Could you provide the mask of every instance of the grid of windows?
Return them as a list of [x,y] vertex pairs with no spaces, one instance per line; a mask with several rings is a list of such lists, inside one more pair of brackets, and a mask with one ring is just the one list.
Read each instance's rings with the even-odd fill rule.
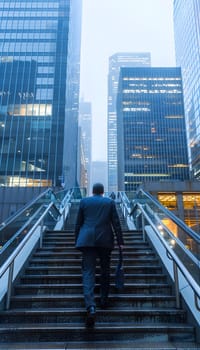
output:
[[[147,181],[185,180],[189,179],[189,172],[185,122],[183,100],[181,74],[179,68],[121,68],[119,83],[118,101],[117,108],[118,148],[118,181],[119,189],[124,189],[128,191],[133,190],[139,185]],[[132,85],[134,80],[134,90]]]
[[177,65],[182,67],[184,97],[187,126],[187,130],[190,162],[193,172],[195,178],[200,180],[200,4],[199,0],[192,0],[188,1],[174,0],[174,20],[175,42]]
[[117,53],[110,57],[109,62],[108,90],[108,144],[108,191],[113,192],[117,191],[118,187],[117,180],[117,127],[116,104],[120,67],[141,67],[143,66],[150,67],[151,63],[150,53],[125,53]]
[[[69,24],[72,4],[70,0],[63,1],[59,0],[16,1],[2,0],[0,4],[0,132],[0,186],[39,186],[60,185],[63,169],[63,159],[64,127],[66,120],[67,70],[69,70],[70,60],[68,50],[68,45],[70,30]],[[81,40],[76,40],[78,46]],[[73,0],[73,4],[78,1]]]

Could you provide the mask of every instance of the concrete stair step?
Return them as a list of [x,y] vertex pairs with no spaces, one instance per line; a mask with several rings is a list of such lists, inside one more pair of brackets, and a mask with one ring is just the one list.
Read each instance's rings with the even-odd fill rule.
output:
[[[76,259],[80,261],[81,257],[81,254],[78,252],[74,251],[73,253],[67,254],[64,252],[56,252],[50,251],[52,252],[47,251],[45,252],[34,253],[34,258],[48,258],[56,260],[59,259],[66,259],[67,255],[69,259]],[[130,259],[154,259],[156,256],[156,254],[152,252],[135,252],[133,253],[127,253],[123,255],[123,261]],[[118,253],[116,254],[112,254],[111,259],[117,259],[119,258],[119,254]]]
[[4,347],[3,350],[23,350],[21,349],[30,350],[34,350],[38,349],[43,350],[103,350],[107,349],[112,350],[146,350],[182,350],[200,350],[196,343],[191,342],[173,341],[173,343],[170,341],[160,341],[159,336],[158,336],[155,341],[151,342],[151,348],[149,348],[150,344],[150,338],[145,341],[144,339],[119,341],[111,340],[103,341],[105,340],[93,341],[77,341],[69,342],[66,349],[66,341],[56,342],[53,341],[49,342],[22,342],[24,343],[18,342],[19,343],[13,342],[12,343],[8,342],[4,343]]
[[[51,275],[52,274],[65,274],[69,273],[76,274],[81,274],[81,264],[77,266],[70,265],[72,266],[48,266],[50,265],[42,266],[33,266],[26,268],[25,272],[26,276],[28,274],[37,274],[41,275],[47,273]],[[150,264],[147,266],[139,266],[141,265],[136,266],[124,265],[124,271],[126,275],[138,273],[141,274],[149,274],[156,273],[161,274],[162,272],[162,267],[161,267],[157,265]],[[111,266],[111,273],[114,273],[116,269],[117,264],[117,260],[116,263]],[[100,272],[100,267],[97,267],[96,272],[98,275]]]
[[[51,257],[55,259],[68,256],[70,258],[81,257],[81,253],[77,250],[73,249],[68,249],[64,248],[60,249],[47,248],[39,249],[37,253],[34,254],[34,257]],[[132,251],[123,253],[123,259],[133,258],[137,257],[144,258],[155,258],[156,254],[149,249],[148,250]],[[111,258],[115,258],[119,256],[118,251],[114,251],[116,252],[113,252]]]
[[133,341],[137,343],[143,341],[152,345],[158,342],[194,342],[194,330],[192,326],[180,324],[165,324],[165,323],[157,325],[151,323],[141,324],[124,324],[119,322],[115,324],[113,322],[104,324],[97,321],[94,329],[86,329],[84,323],[70,323],[61,325],[56,323],[50,324],[20,324],[0,325],[0,332],[1,342],[4,343],[8,341],[12,341],[16,342],[29,340],[29,342],[34,341],[34,342],[57,341],[66,341],[71,343],[79,341],[96,342],[104,340],[104,341],[115,341],[116,343],[119,341]]
[[[56,239],[60,240],[64,239],[68,241],[74,241],[75,237],[75,236],[74,232],[73,234],[65,233],[65,232],[61,234],[56,234],[53,232],[49,234],[45,233],[44,238],[45,239]],[[128,242],[132,240],[135,241],[135,240],[138,241],[143,242],[143,238],[141,234],[135,233],[134,234],[130,233],[128,234],[123,234],[123,235],[125,242]]]
[[[48,294],[46,295],[19,295],[11,297],[11,308],[34,307],[38,308],[43,307],[57,308],[58,307],[84,307],[84,299],[83,294],[64,295],[55,295]],[[151,307],[170,308],[175,307],[175,297],[170,295],[140,295],[131,295],[133,294],[122,295],[110,294],[109,299],[109,310],[118,307],[129,308],[140,308]],[[100,302],[100,297],[96,296],[97,307]]]
[[[51,283],[51,285],[47,284],[36,284],[30,283],[32,284],[19,284],[15,286],[15,291],[17,295],[20,294],[49,294],[49,292],[59,294],[82,293],[82,283],[66,284],[67,283],[59,284],[55,284]],[[161,294],[159,295],[167,294],[171,295],[172,288],[169,284],[165,283],[126,283],[124,290],[123,288],[123,293],[119,293],[126,295],[132,293],[133,295],[144,294],[150,295],[155,294]],[[111,282],[110,289],[110,293],[118,293],[118,290],[116,290],[115,285]],[[99,291],[99,286],[97,283],[95,291],[98,293]]]
[[[71,230],[51,231],[46,231],[44,237],[53,237],[51,236],[58,237],[64,237],[74,239],[75,236],[74,231],[74,230],[69,229]],[[123,236],[125,239],[130,237],[133,238],[137,237],[142,240],[143,237],[142,232],[143,231],[133,230],[122,230],[123,232]]]
[[[81,257],[71,258],[66,257],[61,259],[49,258],[33,258],[30,262],[29,266],[31,267],[36,266],[66,266],[70,268],[73,264],[74,267],[78,266],[79,268],[81,265],[82,258]],[[129,259],[125,258],[123,260],[123,265],[127,267],[130,262],[135,267],[139,265],[140,266],[157,266],[159,264],[159,260],[157,258],[153,258],[149,257],[151,258],[127,258]],[[114,258],[112,257],[111,263],[111,267],[116,265],[118,261],[118,257]]]
[[[67,253],[69,253],[75,251],[79,251],[75,248],[74,244],[66,243],[61,244],[58,242],[56,243],[50,243],[46,244],[39,250],[44,250],[53,249],[54,251],[59,250],[64,251]],[[140,243],[140,241],[137,245],[137,243],[131,244],[133,245],[124,246],[123,253],[124,254],[137,251],[147,251],[151,252],[151,248],[150,248],[148,243]],[[118,254],[118,250],[117,248],[113,250],[112,254]]]
[[[129,324],[130,323],[140,324],[151,323],[164,323],[168,324],[173,323],[184,323],[186,320],[186,312],[182,310],[169,309],[157,309],[151,308],[145,309],[131,308],[133,309],[115,308],[117,309],[98,310],[97,308],[96,317],[99,323],[109,323],[113,322],[113,324],[117,322],[125,323]],[[0,324],[17,323],[58,323],[60,324],[65,323],[80,322],[84,323],[85,318],[86,314],[85,308],[60,308],[55,309],[47,308],[44,309],[40,308],[35,309],[13,309],[8,311],[0,312]]]
[[[73,231],[67,227],[65,229],[61,230],[48,230],[47,228],[47,232],[46,230],[45,235],[54,234],[59,235],[64,234],[71,235],[71,237],[74,233],[74,231]],[[126,235],[134,235],[138,234],[138,235],[142,236],[142,230],[139,230],[135,229],[129,230],[127,227],[124,231],[123,229],[123,234]],[[75,226],[74,223],[73,225],[69,225],[71,226]]]
[[[40,275],[25,275],[21,277],[21,282],[25,284],[34,283],[44,284],[47,283],[49,284],[54,283],[61,284],[65,283],[68,284],[75,283],[80,281],[81,284],[82,280],[82,275],[80,274],[57,274],[51,275],[46,274]],[[125,284],[129,282],[133,282],[144,283],[146,282],[151,283],[159,283],[164,282],[167,280],[167,276],[166,276],[162,274],[128,274],[126,272],[125,277]],[[96,274],[96,280],[98,284],[99,282],[100,276]],[[113,280],[114,282],[115,275],[111,273],[111,281]]]
[[[56,242],[58,243],[48,243],[43,246],[42,250],[47,250],[62,251],[60,252],[64,251],[70,254],[70,252],[76,251],[77,250],[75,247],[74,243],[62,243]],[[124,256],[127,253],[139,251],[144,251],[146,250],[150,252],[151,250],[152,249],[148,246],[143,244],[138,243],[140,244],[130,244],[127,248],[127,246],[124,247],[123,252]],[[115,254],[118,254],[118,249],[117,248],[111,253]]]
[[[67,239],[67,241],[64,237],[59,239],[55,238],[44,238],[43,241],[43,246],[47,247],[47,246],[51,245],[54,246],[52,245],[58,246],[56,245],[63,246],[61,245],[73,247],[75,246],[75,240],[73,239]],[[130,238],[124,240],[125,244],[124,247],[125,251],[126,249],[128,250],[138,246],[144,248],[149,247],[149,246],[148,242],[142,242],[141,240],[137,239]]]

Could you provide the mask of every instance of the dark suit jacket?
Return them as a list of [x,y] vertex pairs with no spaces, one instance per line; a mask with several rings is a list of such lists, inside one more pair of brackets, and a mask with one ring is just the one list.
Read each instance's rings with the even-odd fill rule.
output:
[[118,245],[123,245],[123,240],[119,218],[116,210],[115,203],[112,199],[104,197],[100,195],[93,195],[95,196],[88,197],[81,200],[77,217],[75,229],[76,244],[76,248],[80,249],[84,247],[102,247],[112,249],[114,248],[114,232],[115,232]]

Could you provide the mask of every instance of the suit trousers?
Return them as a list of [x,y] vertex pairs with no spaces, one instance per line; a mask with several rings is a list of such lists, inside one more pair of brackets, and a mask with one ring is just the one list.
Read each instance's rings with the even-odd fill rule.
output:
[[85,248],[82,248],[82,268],[83,290],[84,295],[86,310],[91,306],[96,307],[94,292],[96,275],[96,270],[97,258],[99,258],[100,266],[100,296],[103,300],[103,298],[107,298],[109,293],[110,279],[110,267],[111,249],[99,247],[89,247]]

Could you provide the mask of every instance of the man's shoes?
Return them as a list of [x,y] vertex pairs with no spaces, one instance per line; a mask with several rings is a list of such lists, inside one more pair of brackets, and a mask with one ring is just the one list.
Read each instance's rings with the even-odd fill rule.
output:
[[109,305],[108,298],[109,297],[101,297],[100,302],[100,307],[103,309],[107,309]]
[[86,322],[86,326],[89,327],[93,327],[95,325],[95,321],[96,311],[95,306],[90,306],[87,310]]

